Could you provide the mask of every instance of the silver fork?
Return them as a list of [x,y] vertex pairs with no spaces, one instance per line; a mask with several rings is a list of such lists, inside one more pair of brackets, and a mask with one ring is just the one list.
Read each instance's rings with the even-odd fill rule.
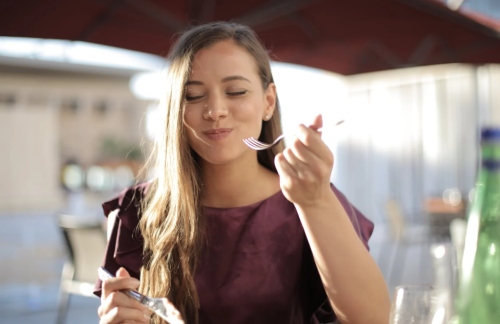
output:
[[[181,317],[179,313],[175,308],[168,300],[167,298],[156,298],[148,297],[135,291],[129,290],[123,290],[122,292],[146,306],[165,320],[171,324],[185,324]],[[98,268],[98,273],[99,279],[103,282],[111,278],[115,277],[103,267]]]
[[[282,134],[273,141],[272,143],[268,144],[255,139],[256,138],[250,137],[252,138],[243,139],[243,141],[246,145],[252,149],[257,150],[264,150],[269,149],[277,145],[280,141],[284,139],[286,135]],[[337,126],[344,122],[344,120],[340,120],[334,125]],[[322,129],[317,130],[321,132]]]

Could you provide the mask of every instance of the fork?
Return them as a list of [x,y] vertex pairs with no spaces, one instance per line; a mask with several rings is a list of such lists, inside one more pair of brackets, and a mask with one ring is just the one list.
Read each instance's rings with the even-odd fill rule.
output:
[[[246,139],[243,139],[243,142],[250,148],[256,150],[264,150],[269,149],[277,145],[280,141],[284,139],[286,135],[282,134],[273,141],[272,143],[268,144],[255,139],[255,138],[251,137]],[[344,122],[344,120],[340,120],[334,125],[337,126]],[[321,128],[316,131],[321,131],[322,129]]]
[[[135,291],[129,290],[123,290],[122,292],[146,306],[165,320],[171,324],[185,324],[181,317],[179,313],[175,308],[168,300],[167,298],[154,298],[146,296]],[[98,273],[99,279],[103,282],[107,280],[115,277],[102,266],[98,269]]]

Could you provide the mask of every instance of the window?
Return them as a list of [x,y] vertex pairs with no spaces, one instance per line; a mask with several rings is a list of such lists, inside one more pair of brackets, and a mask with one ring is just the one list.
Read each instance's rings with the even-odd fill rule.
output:
[[99,100],[101,101],[96,101],[94,104],[94,111],[97,115],[102,116],[106,115],[109,112],[110,108],[110,103],[104,100]]
[[14,106],[17,100],[16,96],[12,93],[0,92],[0,106],[5,106],[10,107]]
[[78,100],[74,98],[69,98],[67,99],[63,99],[61,103],[61,109],[65,112],[71,113],[72,114],[76,114],[80,106]]

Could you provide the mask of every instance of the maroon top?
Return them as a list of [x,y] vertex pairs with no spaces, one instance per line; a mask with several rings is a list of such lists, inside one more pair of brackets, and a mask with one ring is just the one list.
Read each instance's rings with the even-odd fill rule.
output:
[[[261,323],[285,324],[328,323],[335,321],[335,315],[328,301],[300,220],[293,204],[287,200],[281,191],[264,200],[244,207],[226,208],[203,207],[206,220],[208,245],[203,250],[195,276],[195,282],[200,300],[199,320],[200,324],[224,323],[228,324]],[[126,189],[117,197],[102,204],[106,216],[115,209],[120,209],[105,254],[103,266],[114,274],[120,266],[126,268],[133,277],[139,279],[143,258],[143,248],[142,237],[138,232],[138,204],[150,185],[146,183]],[[364,244],[368,248],[367,242],[374,228],[373,223],[368,220],[332,185],[332,189],[342,204]],[[97,281],[94,293],[100,297],[101,281]]]

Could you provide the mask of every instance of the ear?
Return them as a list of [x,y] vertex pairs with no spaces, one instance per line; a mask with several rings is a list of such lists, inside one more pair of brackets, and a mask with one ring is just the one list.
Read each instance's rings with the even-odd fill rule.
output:
[[[263,113],[262,119],[265,120],[269,120],[270,118],[273,114],[276,107],[276,100],[277,96],[276,87],[274,83],[270,83],[264,93],[264,99],[265,107]],[[270,117],[267,119],[265,118],[266,115]]]

